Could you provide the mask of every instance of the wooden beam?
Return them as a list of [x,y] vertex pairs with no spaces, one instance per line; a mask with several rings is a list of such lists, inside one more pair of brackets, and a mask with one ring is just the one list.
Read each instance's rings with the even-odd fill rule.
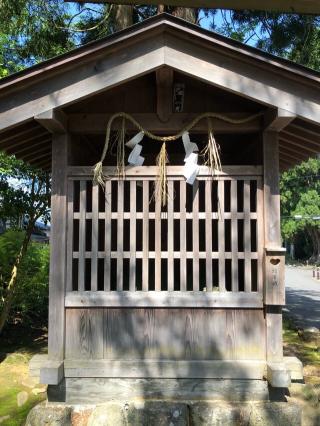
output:
[[30,153],[22,155],[21,158],[22,158],[26,161],[35,160],[42,157],[39,157],[39,155],[41,156],[50,155],[51,153],[51,147],[47,146],[45,146],[40,149],[33,151],[30,152]]
[[303,161],[304,160],[310,158],[306,155],[300,155],[300,156],[291,152],[287,150],[283,147],[279,147],[279,150],[280,154],[285,156],[288,158],[290,158],[299,163]]
[[283,141],[294,146],[301,147],[302,147],[308,151],[313,152],[311,153],[318,154],[320,151],[320,145],[318,146],[314,143],[309,141],[307,142],[300,139],[299,138],[292,135],[288,134],[285,132],[281,132],[279,136],[281,139]]
[[166,67],[162,67],[156,71],[157,98],[157,114],[161,122],[168,122],[169,118],[172,113],[172,102],[173,102],[172,98],[173,92],[173,69]]
[[304,129],[293,128],[289,127],[290,128],[285,129],[284,134],[291,137],[292,136],[297,137],[304,141],[304,142],[308,142],[319,146],[319,152],[320,150],[320,133],[318,134],[305,132]]
[[53,135],[52,152],[52,185],[51,208],[51,240],[49,286],[49,323],[48,346],[48,356],[49,360],[64,360],[65,322],[65,315],[64,304],[66,273],[66,238],[67,216],[67,161],[68,155],[69,135],[66,133],[61,135]]
[[11,153],[16,155],[18,156],[22,154],[22,153],[26,153],[31,150],[33,151],[35,148],[43,145],[44,146],[51,147],[51,138],[49,139],[42,139],[30,145],[24,146],[21,148],[15,149],[15,147],[8,149],[5,151],[9,154]]
[[[255,0],[243,0],[240,2],[236,0],[161,0],[161,4],[171,6],[187,7],[198,8],[198,7],[210,9],[222,9],[251,10],[257,10],[307,14],[313,14],[317,15],[320,14],[320,5],[318,0],[267,0],[263,2]],[[66,2],[91,3],[136,4],[136,0],[63,0]],[[160,0],[145,0],[143,4],[150,5],[158,5]]]
[[31,136],[34,132],[38,133],[39,131],[40,130],[35,127],[30,127],[32,128],[27,129],[12,131],[10,135],[6,137],[5,134],[3,135],[0,134],[0,144],[10,143],[15,140],[23,138],[25,141],[26,137],[29,139],[35,136]]
[[4,86],[0,100],[0,130],[9,128],[26,121],[50,109],[61,108],[99,93],[156,70],[163,66],[167,66],[212,85],[271,107],[284,109],[310,121],[317,123],[320,115],[319,92],[319,78],[310,73],[303,73],[295,68],[280,64],[276,61],[249,52],[245,49],[234,46],[195,29],[182,26],[178,21],[172,22],[158,19],[150,28],[139,27],[136,32],[131,32],[125,43],[121,43],[121,33],[117,38],[105,43],[103,50],[97,53],[86,49],[81,60],[72,62],[72,57],[65,59],[65,69],[61,68],[59,73],[55,68],[47,72],[41,68],[41,78],[36,79],[33,72],[30,72],[30,82],[25,79],[28,86],[20,84]]
[[286,149],[286,150],[299,155],[310,157],[314,156],[315,154],[310,151],[303,146],[301,148],[294,145],[292,145],[283,140],[282,139],[280,135],[279,137],[279,148],[281,149],[282,147]]
[[[170,117],[167,122],[163,123],[155,113],[133,113],[132,115],[142,126],[150,131],[157,133],[173,133],[179,131],[200,114],[194,113],[173,113]],[[76,114],[70,114],[68,118],[69,128],[69,133],[82,134],[105,134],[108,121],[112,114],[97,114],[80,113]],[[218,119],[214,119],[214,129],[215,133],[253,133],[258,132],[261,128],[261,117],[258,117],[253,120],[243,124],[233,124]],[[194,126],[193,131],[206,133],[208,130],[206,120],[203,120]],[[228,118],[235,119],[247,118],[251,114],[245,113],[224,113]],[[136,127],[127,121],[126,126],[128,131],[137,131]],[[114,124],[114,128],[120,125],[118,119]]]
[[12,142],[2,144],[0,141],[0,149],[7,150],[5,149],[11,148],[11,147],[15,149],[20,146],[23,145],[24,145],[32,141],[33,142],[37,142],[40,137],[41,141],[46,136],[48,136],[48,132],[46,131],[40,131],[42,132],[38,132],[33,136],[31,136],[25,139],[19,140],[15,142],[14,141]]
[[64,133],[67,129],[67,117],[65,113],[61,110],[53,109],[49,109],[51,110],[46,111],[35,116],[34,119],[51,133],[59,134]]
[[287,111],[283,109],[277,108],[276,110],[272,109],[267,110],[265,114],[265,129],[267,130],[274,131],[278,131],[278,132],[282,130],[290,124],[296,117],[296,115],[291,112]]

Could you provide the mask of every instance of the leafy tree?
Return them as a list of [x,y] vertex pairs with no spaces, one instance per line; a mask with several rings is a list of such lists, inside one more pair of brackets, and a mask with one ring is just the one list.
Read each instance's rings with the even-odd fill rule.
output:
[[0,219],[5,220],[9,219],[17,224],[21,217],[28,218],[24,234],[19,251],[17,253],[14,261],[11,266],[11,271],[4,290],[2,309],[0,316],[0,334],[8,318],[13,301],[18,281],[18,274],[27,251],[33,229],[37,220],[41,217],[46,221],[49,217],[49,208],[50,182],[48,174],[27,165],[11,156],[0,153]]
[[282,229],[282,234],[285,239],[293,242],[300,232],[306,232],[312,243],[313,251],[310,261],[320,262],[320,167],[320,159],[311,159],[282,174],[280,183],[281,199]]
[[221,11],[222,20],[222,24],[216,29],[228,36],[245,43],[249,43],[268,52],[294,61],[317,70],[320,68],[320,17],[311,15],[284,14],[253,11]]

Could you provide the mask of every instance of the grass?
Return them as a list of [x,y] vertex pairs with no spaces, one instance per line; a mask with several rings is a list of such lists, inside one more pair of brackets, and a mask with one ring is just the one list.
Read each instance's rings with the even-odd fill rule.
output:
[[313,340],[307,342],[303,339],[303,335],[295,326],[293,322],[286,318],[283,325],[284,355],[289,356],[295,356],[302,361],[305,385],[297,383],[293,383],[289,389],[290,398],[295,402],[301,405],[302,409],[302,426],[316,426],[320,424],[320,354],[319,341]]
[[[12,326],[5,329],[0,341],[0,426],[19,426],[24,425],[27,416],[31,408],[46,398],[46,392],[34,394],[31,387],[32,383],[28,382],[28,363],[32,356],[36,353],[46,352],[46,330],[41,328],[34,328],[30,327],[26,328],[19,326]],[[26,402],[19,408],[17,404],[17,395],[21,392],[27,392],[28,398]],[[40,390],[41,386],[34,383],[35,387]],[[10,418],[2,419],[1,418],[8,416]]]

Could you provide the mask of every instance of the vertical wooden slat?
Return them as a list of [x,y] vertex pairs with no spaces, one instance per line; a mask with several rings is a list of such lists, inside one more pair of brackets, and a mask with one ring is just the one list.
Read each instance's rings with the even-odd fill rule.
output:
[[51,236],[49,291],[49,324],[48,347],[48,358],[51,360],[63,360],[65,347],[65,309],[64,305],[65,297],[66,263],[66,238],[67,216],[67,204],[66,200],[67,184],[67,166],[69,134],[58,135],[54,134],[52,142],[52,184],[51,207]]
[[98,273],[97,275],[98,261],[98,234],[99,212],[99,205],[98,207],[99,199],[99,187],[96,183],[92,188],[92,234],[91,257],[91,291],[97,291]]
[[143,271],[142,280],[142,291],[148,291],[149,287],[149,249],[148,251],[149,245],[149,181],[143,181],[143,258],[142,267]]
[[135,291],[136,285],[136,256],[135,258],[136,252],[136,180],[132,180],[130,183],[130,262],[129,285],[129,291]]
[[117,215],[117,291],[123,291],[123,224],[124,202],[124,181],[120,179],[118,182],[118,192]]
[[218,225],[218,238],[219,260],[219,291],[225,291],[226,287],[225,286],[225,233],[224,212],[225,208],[224,197],[224,181],[219,179],[218,184],[218,218],[219,216]]
[[155,202],[155,291],[161,291],[161,201],[159,197],[156,197]]
[[105,184],[105,237],[104,235],[105,243],[105,249],[104,270],[104,291],[110,291],[111,286],[110,285],[111,260],[111,182],[109,179]]
[[73,256],[73,234],[74,212],[74,205],[73,201],[74,197],[74,181],[70,180],[68,182],[67,211],[67,217],[68,215],[67,224],[67,270],[66,287],[67,291],[72,291],[72,278]]
[[173,254],[174,250],[174,208],[173,206],[174,198],[173,181],[169,179],[168,184],[168,233],[167,231],[168,237],[168,291],[174,291],[174,258]]
[[80,182],[80,213],[79,236],[79,246],[78,279],[78,291],[84,291],[85,287],[85,261],[86,227],[86,181],[82,180]]
[[236,293],[239,289],[238,268],[238,231],[237,208],[237,180],[231,180],[231,237],[232,259],[232,291]]
[[212,216],[212,199],[211,201],[212,193],[212,181],[213,180],[209,179],[205,181],[205,214],[206,212],[205,221],[205,230],[206,236],[205,234],[206,248],[206,285],[207,291],[212,291]]
[[187,269],[186,262],[186,184],[184,180],[181,180],[180,183],[180,291],[187,291],[186,272],[186,267]]
[[245,292],[251,292],[251,238],[250,215],[250,181],[244,181],[244,248],[245,268],[244,272],[245,284]]
[[257,214],[257,240],[258,262],[258,266],[257,264],[258,272],[257,270],[258,276],[258,284],[257,288],[258,292],[263,292],[263,258],[264,238],[264,234],[263,229],[264,231],[263,204],[263,187],[262,180],[260,177],[257,181],[257,210],[256,208]]
[[195,180],[193,187],[193,214],[192,227],[193,233],[192,237],[193,243],[193,291],[199,291],[199,181]]

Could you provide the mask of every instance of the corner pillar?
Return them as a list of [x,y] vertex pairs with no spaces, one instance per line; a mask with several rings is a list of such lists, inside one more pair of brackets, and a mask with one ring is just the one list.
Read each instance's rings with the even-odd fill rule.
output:
[[66,249],[67,215],[67,174],[69,134],[66,132],[61,134],[54,133],[52,137],[52,184],[51,207],[51,235],[50,242],[51,246],[50,257],[49,292],[49,319],[48,342],[48,362],[41,368],[40,375],[41,383],[50,384],[58,384],[62,379],[64,375],[63,368],[63,363],[65,351],[65,309],[64,305],[65,293],[66,271]]
[[278,131],[266,129],[263,134],[264,178],[264,212],[265,234],[264,273],[264,299],[266,326],[266,348],[267,370],[267,378],[270,384],[275,387],[287,387],[290,383],[290,374],[286,368],[283,361],[282,315],[282,308],[285,303],[284,264],[285,260],[285,250],[281,246],[280,215],[279,169],[279,150]]

